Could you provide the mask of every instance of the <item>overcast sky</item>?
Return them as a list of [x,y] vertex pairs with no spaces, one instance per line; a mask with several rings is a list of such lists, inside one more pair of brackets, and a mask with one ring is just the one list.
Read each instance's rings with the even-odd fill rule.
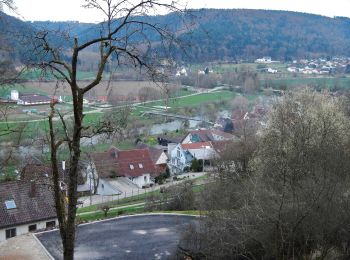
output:
[[[189,8],[239,8],[262,9],[283,10],[287,10],[319,14],[333,17],[334,16],[343,16],[350,17],[350,0],[266,0],[180,0],[188,5]],[[91,22],[97,22],[101,21],[101,16],[96,12],[92,10],[87,10],[81,7],[85,0],[14,0],[18,8],[18,12],[22,18],[28,21],[39,20],[43,21],[47,20],[58,21],[64,21],[68,20],[72,21]]]

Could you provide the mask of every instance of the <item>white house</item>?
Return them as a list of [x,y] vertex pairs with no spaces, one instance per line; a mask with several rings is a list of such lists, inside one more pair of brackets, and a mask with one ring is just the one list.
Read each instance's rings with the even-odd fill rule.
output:
[[192,161],[194,158],[192,154],[188,151],[184,149],[183,150],[182,144],[169,144],[168,147],[169,162],[168,164],[171,174],[179,174],[184,172],[185,168],[190,168]]
[[169,144],[168,148],[169,150],[169,161],[168,165],[172,174],[179,174],[185,172],[186,168],[190,168],[193,160],[195,159],[202,160],[206,162],[219,157],[218,152],[214,148],[211,142],[195,142],[197,143],[176,144],[178,145]]
[[0,183],[0,242],[10,238],[16,236],[39,230],[43,230],[54,227],[58,225],[54,203],[53,193],[49,190],[47,185],[40,184],[33,181],[21,180],[13,181]]

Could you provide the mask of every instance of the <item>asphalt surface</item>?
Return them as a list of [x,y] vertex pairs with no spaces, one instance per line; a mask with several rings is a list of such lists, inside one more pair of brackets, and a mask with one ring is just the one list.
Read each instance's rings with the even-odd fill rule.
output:
[[[103,221],[79,226],[77,232],[77,239],[75,251],[75,259],[168,259],[174,257],[181,234],[189,225],[196,223],[196,218],[191,216],[169,215],[146,215],[141,216],[134,216]],[[62,247],[58,231],[40,233],[36,235],[41,242],[51,255],[56,259],[62,259]]]

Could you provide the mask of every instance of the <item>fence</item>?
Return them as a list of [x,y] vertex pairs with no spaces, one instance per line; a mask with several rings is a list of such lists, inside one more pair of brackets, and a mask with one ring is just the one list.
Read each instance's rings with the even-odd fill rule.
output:
[[171,181],[162,185],[155,185],[149,188],[142,189],[140,188],[136,189],[132,189],[128,192],[124,192],[120,194],[112,195],[94,195],[81,198],[79,200],[81,203],[81,207],[84,207],[92,205],[99,204],[107,203],[113,205],[124,204],[137,201],[144,200],[149,196],[151,196],[159,192],[160,189],[165,189],[177,185],[186,180],[190,180],[195,178],[193,177],[198,177],[198,175],[189,175],[179,180],[175,181]]

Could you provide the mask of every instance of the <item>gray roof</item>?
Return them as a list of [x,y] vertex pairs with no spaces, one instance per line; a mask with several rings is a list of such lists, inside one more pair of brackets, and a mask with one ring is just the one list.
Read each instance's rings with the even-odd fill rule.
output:
[[18,98],[24,102],[29,103],[36,103],[43,102],[50,103],[52,99],[49,97],[44,95],[38,94],[32,94],[27,93],[19,96],[20,97]]
[[[33,183],[36,186],[31,186],[33,182],[20,180],[21,181],[12,181],[0,183],[0,229],[13,226],[47,220],[56,218],[56,212],[54,206],[54,201],[53,192],[49,189],[47,185]],[[6,209],[5,201],[13,200],[16,206],[14,209]]]

